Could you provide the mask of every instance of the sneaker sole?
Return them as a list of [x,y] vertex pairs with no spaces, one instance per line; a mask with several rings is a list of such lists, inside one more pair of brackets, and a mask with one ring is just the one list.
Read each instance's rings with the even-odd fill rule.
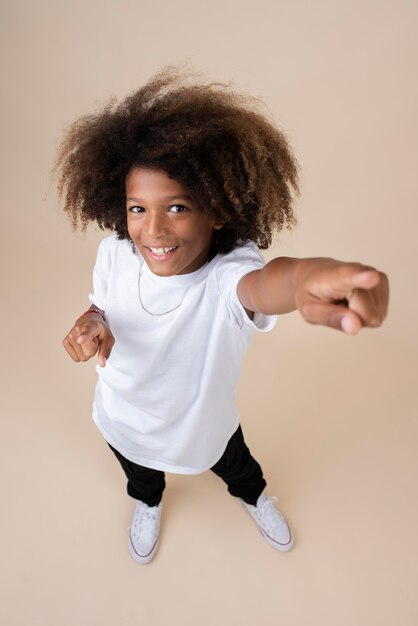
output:
[[291,550],[294,545],[294,540],[291,532],[288,526],[290,537],[289,542],[285,544],[281,544],[273,539],[261,528],[257,525],[259,529],[261,534],[265,540],[270,545],[274,548],[282,552],[286,552]]
[[149,563],[154,557],[158,547],[159,541],[158,538],[154,545],[149,553],[145,555],[140,555],[136,550],[133,544],[130,532],[130,529],[128,529],[128,548],[131,556],[135,562],[145,565]]
[[[293,548],[294,544],[294,539],[291,530],[286,520],[286,524],[289,532],[290,539],[286,544],[282,544],[276,541],[267,534],[258,524],[254,517],[250,514],[251,518],[256,525],[265,541],[274,548],[282,552],[288,552]],[[249,512],[241,498],[238,498],[241,504],[248,513]]]

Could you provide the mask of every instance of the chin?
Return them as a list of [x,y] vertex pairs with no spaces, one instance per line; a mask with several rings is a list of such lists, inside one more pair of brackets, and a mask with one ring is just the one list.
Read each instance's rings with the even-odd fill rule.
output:
[[153,274],[163,277],[166,276],[170,276],[174,275],[178,273],[175,268],[173,269],[174,268],[163,267],[157,263],[154,264],[150,263],[146,260],[147,265]]

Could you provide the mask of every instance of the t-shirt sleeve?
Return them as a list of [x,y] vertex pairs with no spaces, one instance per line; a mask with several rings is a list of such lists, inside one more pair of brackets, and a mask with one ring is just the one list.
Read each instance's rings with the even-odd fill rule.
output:
[[223,303],[226,308],[227,314],[231,321],[235,322],[241,328],[245,326],[263,332],[269,331],[273,329],[277,320],[277,315],[267,315],[257,312],[254,313],[253,320],[251,320],[239,299],[237,293],[237,286],[241,278],[248,273],[255,270],[262,269],[266,263],[255,244],[251,242],[237,248],[230,253],[223,256],[217,266],[217,277],[218,285]]
[[93,292],[89,294],[89,301],[100,309],[106,311],[107,294],[111,264],[111,246],[114,236],[110,236],[102,240],[99,244],[95,263],[93,271]]

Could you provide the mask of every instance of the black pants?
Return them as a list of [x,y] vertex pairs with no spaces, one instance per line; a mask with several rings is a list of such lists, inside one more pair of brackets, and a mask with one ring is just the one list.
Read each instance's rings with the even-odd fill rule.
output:
[[[240,425],[229,441],[221,459],[210,469],[227,484],[229,493],[234,496],[239,497],[249,504],[255,505],[259,496],[266,486],[260,465],[251,455],[249,449],[245,443]],[[128,479],[127,491],[130,496],[145,503],[149,506],[157,506],[161,500],[165,485],[165,475],[163,471],[147,468],[136,464],[128,460],[108,444],[118,459]]]

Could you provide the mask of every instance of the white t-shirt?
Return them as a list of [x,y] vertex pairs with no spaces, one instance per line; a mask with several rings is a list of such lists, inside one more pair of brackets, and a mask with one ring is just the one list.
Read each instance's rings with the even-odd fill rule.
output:
[[89,297],[91,302],[104,311],[116,342],[104,369],[97,365],[98,378],[93,407],[93,419],[104,438],[126,458],[145,467],[181,474],[201,473],[214,465],[222,455],[230,438],[240,424],[235,399],[235,388],[239,378],[240,364],[254,330],[267,331],[275,325],[276,317],[256,313],[252,322],[237,297],[236,287],[241,277],[249,272],[263,267],[265,263],[255,244],[250,243],[237,248],[228,254],[219,254],[198,270],[189,274],[160,277],[151,272],[141,254],[126,240],[119,240],[113,234],[100,242],[93,275],[94,291]]

